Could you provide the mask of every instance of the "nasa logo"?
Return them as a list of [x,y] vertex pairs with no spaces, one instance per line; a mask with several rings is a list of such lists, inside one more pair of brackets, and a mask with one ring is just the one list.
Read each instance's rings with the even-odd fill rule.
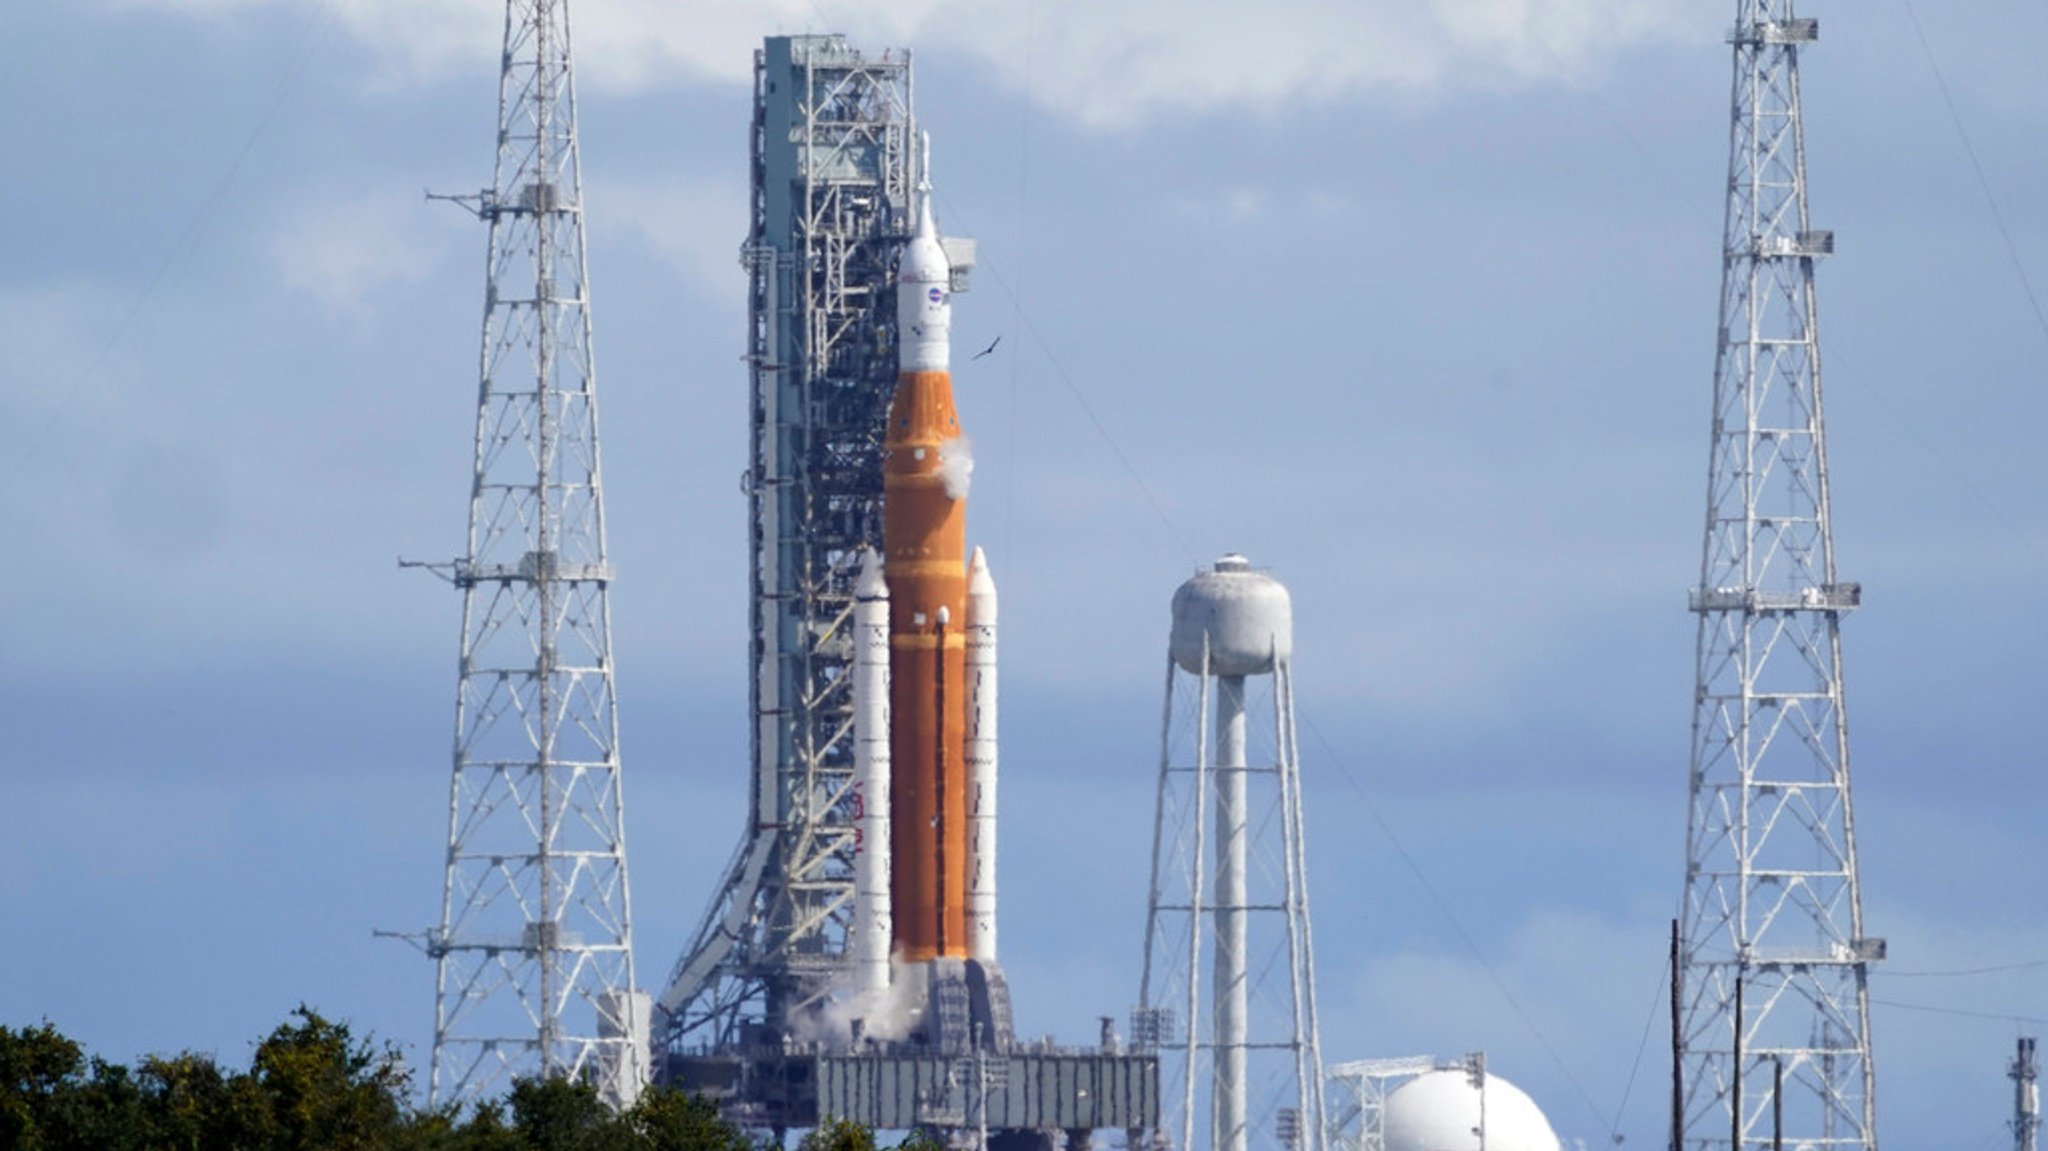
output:
[[943,290],[933,286],[928,292],[929,301],[935,304],[942,303],[944,299],[944,294]]

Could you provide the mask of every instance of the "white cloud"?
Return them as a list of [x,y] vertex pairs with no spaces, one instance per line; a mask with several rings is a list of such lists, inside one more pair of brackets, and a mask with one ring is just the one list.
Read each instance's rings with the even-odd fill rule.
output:
[[727,181],[685,178],[609,183],[591,188],[590,199],[602,207],[602,216],[593,218],[593,227],[623,227],[635,235],[709,299],[724,301],[736,297],[745,283],[738,261],[741,235],[747,215],[747,189],[741,174],[735,170]]
[[429,227],[434,217],[416,194],[382,191],[346,200],[292,199],[286,224],[271,238],[270,253],[283,284],[307,294],[335,312],[360,313],[371,306],[378,289],[423,279],[430,273],[443,248],[448,230]]
[[[990,0],[969,6],[929,0],[720,0],[683,6],[664,0],[612,0],[573,9],[579,71],[586,86],[630,90],[676,79],[738,83],[749,78],[754,50],[763,35],[830,30],[845,33],[867,47],[907,43],[920,52],[975,56],[1045,106],[1094,127],[1126,127],[1162,116],[1234,107],[1259,110],[1371,91],[1431,92],[1512,87],[1573,78],[1632,44],[1679,35],[1684,25],[1678,0],[1286,0],[1251,6],[1220,0],[1165,5],[1146,0]],[[502,8],[498,0],[352,0],[333,14],[350,35],[384,59],[386,81],[422,80],[458,63],[490,60]],[[108,0],[120,8],[220,16],[274,4],[276,0]]]
[[926,48],[981,51],[1012,84],[1027,85],[1035,99],[1088,124],[1117,127],[1176,112],[1245,107],[1264,112],[1297,101],[1321,101],[1366,91],[1429,92],[1500,88],[1572,77],[1607,55],[1638,41],[1672,35],[1681,27],[1678,6],[1668,0],[1430,0],[1424,3],[1295,1],[1249,6],[1222,0],[1160,5],[1140,0],[1042,5],[1015,0],[965,14],[952,10],[920,26]]

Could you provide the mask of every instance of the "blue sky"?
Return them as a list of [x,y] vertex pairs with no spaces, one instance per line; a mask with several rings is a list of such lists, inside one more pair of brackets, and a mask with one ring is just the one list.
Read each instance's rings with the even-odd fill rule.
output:
[[[575,8],[638,947],[644,982],[665,976],[740,828],[745,750],[742,287],[748,68],[762,34],[841,29],[868,46],[913,45],[946,229],[979,238],[983,264],[954,318],[960,345],[1004,344],[957,380],[981,470],[969,526],[1004,588],[1006,951],[1024,1029],[1083,1042],[1134,998],[1168,596],[1195,564],[1234,548],[1273,568],[1293,589],[1326,1054],[1333,1058],[1482,1049],[1573,1138],[1662,1141],[1657,979],[1681,876],[1692,632],[1684,596],[1698,564],[1726,132],[1728,4],[1593,0],[1205,3],[579,3]],[[470,192],[489,179],[500,7],[491,0],[84,0],[0,10],[0,95],[15,109],[0,277],[0,603],[9,833],[0,839],[0,1022],[50,1020],[113,1059],[188,1046],[238,1060],[301,999],[425,1055],[432,967],[371,928],[423,928],[439,907],[457,600],[394,559],[450,557],[462,538],[484,234],[420,191]],[[1815,221],[1839,236],[1819,282],[1841,573],[1867,589],[1845,641],[1867,920],[1893,955],[1873,984],[1882,1134],[1893,1145],[2000,1146],[2011,1038],[2048,1014],[2042,967],[1944,974],[2048,959],[2038,865],[2041,587],[2048,576],[2046,326],[2022,276],[2048,297],[2047,9],[1963,0],[1937,7],[1873,6],[1813,5],[1825,34],[1804,67]]]

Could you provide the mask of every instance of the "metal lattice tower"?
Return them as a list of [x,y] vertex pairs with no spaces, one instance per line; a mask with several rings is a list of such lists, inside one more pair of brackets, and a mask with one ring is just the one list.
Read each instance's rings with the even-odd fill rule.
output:
[[1785,1146],[1871,1150],[1876,1146],[1867,989],[1868,965],[1884,956],[1883,940],[1865,937],[1858,886],[1839,634],[1841,618],[1860,603],[1860,585],[1838,581],[1831,535],[1813,271],[1834,237],[1810,228],[1797,60],[1818,35],[1817,21],[1795,17],[1792,0],[1739,0],[1733,34],[1733,118],[1706,523],[1700,583],[1690,597],[1698,622],[1686,885],[1681,936],[1681,1147],[1687,1151],[1768,1147],[1780,1103]]
[[1284,587],[1239,556],[1229,554],[1182,585],[1174,600],[1140,1003],[1134,1014],[1134,1040],[1161,1055],[1162,1124],[1154,1144],[1184,1151],[1322,1151],[1328,1134],[1319,1044],[1291,667],[1291,607]]
[[615,1105],[631,1102],[647,1075],[647,1007],[635,989],[607,592],[611,571],[606,555],[567,0],[508,0],[495,179],[490,190],[457,199],[489,225],[488,271],[467,554],[444,570],[463,595],[463,613],[446,881],[441,923],[426,939],[439,971],[431,1093],[435,1105],[487,1097],[525,1076],[589,1076]]
[[771,37],[756,58],[751,231],[741,256],[749,277],[752,462],[747,474],[752,554],[752,783],[748,824],[715,896],[661,997],[662,1041],[672,1050],[774,1044],[818,1007],[848,970],[854,836],[850,618],[860,549],[881,543],[881,438],[895,381],[893,262],[912,225],[912,194],[922,162],[911,112],[912,71],[907,51],[867,59],[838,36]]

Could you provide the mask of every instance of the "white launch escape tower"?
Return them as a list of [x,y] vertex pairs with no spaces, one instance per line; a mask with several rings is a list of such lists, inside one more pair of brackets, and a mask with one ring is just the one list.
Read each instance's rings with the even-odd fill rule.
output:
[[[1174,597],[1143,976],[1133,1039],[1161,1054],[1162,1141],[1180,1151],[1322,1150],[1325,1129],[1291,673],[1291,605],[1283,585],[1231,554],[1184,583]],[[1254,709],[1247,693],[1257,686],[1271,689],[1266,709]],[[1209,1122],[1200,1137],[1197,1118],[1205,1104]]]
[[1732,35],[1734,64],[1730,169],[1705,534],[1700,582],[1690,597],[1698,622],[1686,882],[1679,959],[1681,1080],[1679,1151],[1769,1147],[1781,1114],[1783,1146],[1821,1151],[1873,1151],[1876,1141],[1867,988],[1869,964],[1884,957],[1884,941],[1865,935],[1859,896],[1839,636],[1840,619],[1860,603],[1860,586],[1837,579],[1831,533],[1813,271],[1817,259],[1833,251],[1833,236],[1809,226],[1798,59],[1818,35],[1818,21],[1795,17],[1792,0],[1739,0]]
[[490,189],[458,200],[489,225],[487,286],[467,553],[439,570],[462,591],[463,611],[447,866],[441,922],[425,939],[439,970],[430,1100],[435,1107],[498,1094],[517,1077],[589,1077],[613,1104],[631,1103],[648,1077],[648,1007],[635,988],[607,591],[612,572],[606,556],[567,0],[509,0],[506,15],[496,173]]

